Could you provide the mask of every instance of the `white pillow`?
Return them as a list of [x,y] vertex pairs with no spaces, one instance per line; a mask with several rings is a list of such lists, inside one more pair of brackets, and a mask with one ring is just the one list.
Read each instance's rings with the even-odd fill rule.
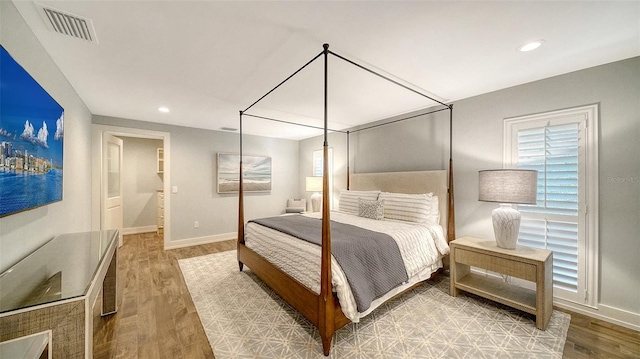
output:
[[378,220],[382,220],[384,217],[384,200],[366,200],[358,197],[358,205],[359,209],[358,212],[358,216]]
[[342,190],[340,193],[340,200],[338,206],[338,210],[341,212],[357,215],[359,210],[358,203],[358,197],[367,200],[377,200],[380,193],[380,191],[354,191]]
[[440,224],[439,200],[437,195],[432,195],[431,197],[429,214],[428,218],[427,223],[432,224]]
[[420,223],[427,223],[431,220],[429,219],[432,197],[432,193],[420,194],[409,194],[382,192],[379,196],[379,200],[384,200],[384,218],[389,219]]

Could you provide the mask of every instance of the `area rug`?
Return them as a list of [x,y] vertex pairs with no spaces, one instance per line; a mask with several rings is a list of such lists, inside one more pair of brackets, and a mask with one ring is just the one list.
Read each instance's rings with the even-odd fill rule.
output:
[[[554,311],[546,331],[536,330],[533,316],[470,295],[450,296],[448,290],[448,277],[440,275],[396,299],[385,304],[358,323],[351,323],[336,332],[329,358],[561,358],[570,320],[569,314]],[[216,358],[324,358],[318,330],[300,314],[281,299],[246,267],[239,273],[235,250],[180,260],[179,264],[201,321]]]

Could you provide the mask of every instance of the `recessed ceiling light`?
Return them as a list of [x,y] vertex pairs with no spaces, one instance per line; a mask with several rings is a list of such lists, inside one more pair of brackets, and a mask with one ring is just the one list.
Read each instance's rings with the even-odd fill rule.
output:
[[543,44],[544,40],[533,40],[535,41],[531,41],[519,47],[518,46],[518,50],[522,52],[526,52],[534,50],[538,48]]
[[168,113],[169,112],[169,108],[165,107],[160,107],[159,106],[158,111],[165,113]]
[[532,40],[534,41],[530,41],[523,45],[517,48],[521,51],[524,52],[525,52],[534,50],[540,47],[544,42],[544,40]]

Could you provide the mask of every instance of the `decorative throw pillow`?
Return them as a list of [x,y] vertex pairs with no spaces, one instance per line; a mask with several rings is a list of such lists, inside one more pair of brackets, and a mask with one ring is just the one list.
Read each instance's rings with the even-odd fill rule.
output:
[[420,194],[407,194],[382,192],[379,196],[380,201],[385,199],[384,218],[389,219],[406,221],[420,223],[427,223],[429,220],[432,193]]
[[285,210],[286,213],[301,213],[306,211],[306,199],[288,199],[287,204],[287,206]]
[[358,216],[378,220],[382,220],[384,217],[384,200],[369,200],[358,198]]
[[360,191],[342,190],[340,193],[340,199],[338,205],[338,211],[346,213],[356,215],[359,213],[358,198],[369,200],[377,200],[380,193],[380,191]]

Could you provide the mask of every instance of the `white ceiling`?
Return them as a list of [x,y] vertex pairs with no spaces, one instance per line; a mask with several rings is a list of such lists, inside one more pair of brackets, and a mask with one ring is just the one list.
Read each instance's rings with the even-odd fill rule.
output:
[[[322,51],[322,43],[329,43],[331,51],[392,76],[402,83],[446,101],[452,101],[573,71],[640,55],[640,2],[582,1],[499,2],[391,1],[295,1],[287,2],[253,1],[44,1],[40,3],[92,20],[98,40],[96,44],[58,34],[49,30],[32,1],[13,1],[47,51],[93,114],[215,130],[225,127],[238,127],[238,114],[287,77]],[[329,127],[341,129],[433,105],[423,98],[393,86],[330,55],[329,60]],[[322,62],[321,58],[249,111],[254,114],[322,126],[323,101]],[[303,128],[247,119],[243,128],[246,133],[297,139],[318,133]],[[536,51],[525,53],[517,51],[517,47],[532,39],[545,39],[544,45]],[[157,112],[159,106],[171,108],[168,114]]]

